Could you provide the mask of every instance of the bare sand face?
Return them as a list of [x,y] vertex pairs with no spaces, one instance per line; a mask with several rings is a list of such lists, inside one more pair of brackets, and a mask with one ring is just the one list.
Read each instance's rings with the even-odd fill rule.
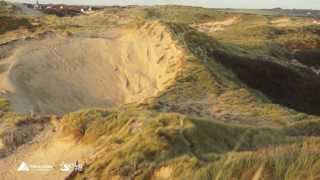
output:
[[161,91],[172,83],[179,69],[183,53],[177,48],[170,35],[160,26],[156,24],[148,24],[139,29],[118,31],[116,36],[110,38],[82,36],[66,37],[56,35],[44,38],[40,40],[29,40],[16,44],[11,54],[1,60],[0,66],[3,67],[0,77],[1,82],[0,87],[4,96],[8,97],[15,111],[22,113],[28,113],[33,112],[37,114],[62,114],[80,109],[94,107],[103,107],[114,106],[125,103],[138,102],[142,101],[146,98],[155,96]]

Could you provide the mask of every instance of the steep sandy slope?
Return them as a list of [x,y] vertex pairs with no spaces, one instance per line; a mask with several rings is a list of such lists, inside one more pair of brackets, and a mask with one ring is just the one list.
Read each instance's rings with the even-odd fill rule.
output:
[[155,95],[171,83],[179,70],[179,65],[183,56],[182,52],[178,49],[168,33],[166,33],[164,28],[157,23],[147,24],[138,29],[115,30],[111,32],[106,32],[104,36],[98,37],[92,37],[88,35],[81,34],[73,37],[65,37],[56,35],[52,35],[38,40],[29,40],[22,42],[17,42],[15,46],[15,51],[1,61],[3,69],[1,76],[1,89],[10,100],[14,109],[19,112],[24,113],[28,113],[32,112],[40,114],[61,114],[79,109],[93,107],[105,107],[118,105],[124,103],[136,102]]

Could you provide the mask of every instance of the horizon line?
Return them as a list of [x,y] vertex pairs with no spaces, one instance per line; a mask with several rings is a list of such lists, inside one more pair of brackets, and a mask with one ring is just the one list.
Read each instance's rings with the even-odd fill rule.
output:
[[[277,9],[286,10],[305,10],[320,11],[320,9],[302,8],[283,8],[279,7],[269,8],[241,8],[223,7],[213,7],[197,6],[182,4],[159,4],[149,5],[131,4],[123,5],[119,4],[109,5],[89,4],[83,3],[85,4],[67,3],[38,3],[41,5],[55,5],[80,6],[84,6],[103,7],[112,7],[117,6],[124,7],[133,6],[144,7],[163,6],[172,6],[191,7],[197,8],[214,9],[222,9],[241,10],[273,10]],[[8,2],[20,4],[34,4],[36,3],[26,2],[22,2],[10,1],[6,1]]]

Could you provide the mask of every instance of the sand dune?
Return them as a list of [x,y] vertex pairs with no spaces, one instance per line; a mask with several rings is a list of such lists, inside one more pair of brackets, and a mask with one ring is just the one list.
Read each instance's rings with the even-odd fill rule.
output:
[[114,30],[109,32],[106,32],[107,36],[93,37],[81,34],[69,37],[56,35],[52,35],[39,39],[34,39],[15,43],[15,47],[13,52],[1,61],[1,67],[7,67],[2,70],[1,79],[1,88],[4,95],[10,100],[14,110],[23,113],[28,113],[33,112],[39,114],[61,114],[84,108],[95,107],[104,107],[113,106],[125,103],[138,102],[155,95],[171,83],[179,70],[179,64],[183,56],[181,51],[177,48],[170,35],[157,23],[147,24],[139,29]]
[[[87,33],[80,33],[70,37],[49,33],[42,35],[38,38],[30,40],[16,42],[0,47],[1,58],[0,65],[0,85],[2,96],[6,96],[10,100],[14,110],[23,113],[29,113],[33,110],[35,114],[62,114],[80,109],[92,107],[103,107],[114,106],[125,103],[138,102],[155,95],[174,82],[176,76],[180,69],[183,58],[183,54],[164,27],[157,23],[143,25],[140,29],[121,29],[113,30],[104,34],[91,36]],[[71,137],[64,135],[60,120],[53,120],[47,122],[46,127],[38,134],[31,137],[33,140],[20,146],[13,155],[9,155],[0,162],[0,173],[2,178],[21,179],[63,179],[68,176],[70,172],[64,172],[60,170],[62,163],[73,163],[77,160],[84,163],[98,152],[91,147],[83,145]],[[23,162],[39,165],[49,165],[53,168],[49,171],[31,171],[27,173],[17,173],[17,168]]]

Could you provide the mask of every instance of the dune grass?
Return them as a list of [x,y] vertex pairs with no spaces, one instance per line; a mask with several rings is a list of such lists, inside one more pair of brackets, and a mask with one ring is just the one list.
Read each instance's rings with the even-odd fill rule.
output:
[[[182,179],[186,178],[199,179],[248,179],[258,176],[262,179],[281,179],[300,178],[306,176],[311,179],[317,177],[319,161],[319,140],[317,130],[302,132],[301,128],[319,126],[320,122],[306,122],[281,128],[263,128],[248,126],[226,124],[210,120],[192,118],[176,113],[161,113],[154,111],[141,110],[137,108],[123,108],[119,110],[90,110],[73,113],[64,117],[65,135],[71,134],[81,142],[94,145],[100,152],[93,159],[84,173],[77,176],[78,179],[88,178],[113,177],[140,179],[161,179],[161,176],[166,176],[170,179]],[[162,168],[168,168],[169,175],[161,174]]]
[[24,18],[20,18],[8,16],[1,16],[0,14],[0,34],[13,30],[15,30],[22,27],[29,28],[32,26],[28,20]]
[[144,11],[146,12],[145,17],[148,20],[160,20],[168,22],[184,23],[189,24],[194,23],[205,22],[209,20],[219,20],[224,19],[232,15],[223,12],[215,11],[211,9],[203,8],[199,7],[177,6],[157,6],[153,7],[145,8]]
[[0,110],[6,112],[10,110],[10,105],[9,101],[3,98],[0,98]]
[[[185,66],[184,73],[177,79],[177,83],[166,91],[160,98],[160,104],[169,106],[173,111],[203,116],[221,115],[223,119],[234,119],[243,123],[263,124],[268,121],[279,125],[314,117],[299,112],[310,112],[312,109],[308,101],[303,101],[304,98],[294,95],[292,101],[285,101],[286,95],[275,99],[273,94],[270,95],[270,92],[279,92],[276,83],[285,84],[281,81],[291,74],[277,74],[277,68],[284,72],[291,72],[297,76],[302,82],[306,78],[314,78],[316,74],[309,74],[311,77],[305,76],[309,73],[299,74],[301,70],[295,69],[287,64],[285,59],[288,54],[271,49],[266,48],[262,51],[257,51],[234,44],[220,42],[183,24],[177,23],[167,23],[167,25],[176,39],[189,55]],[[272,74],[269,78],[264,79],[259,67]],[[193,104],[191,109],[182,105],[187,103]],[[312,95],[312,91],[309,92],[307,87],[304,93]],[[273,88],[269,93],[268,86]],[[267,64],[263,66],[258,66],[261,64]],[[289,89],[293,87],[286,86]],[[302,89],[297,86],[296,89]],[[285,106],[292,108],[293,109],[286,108]],[[303,103],[297,103],[298,101]],[[205,102],[202,106],[200,105]]]

